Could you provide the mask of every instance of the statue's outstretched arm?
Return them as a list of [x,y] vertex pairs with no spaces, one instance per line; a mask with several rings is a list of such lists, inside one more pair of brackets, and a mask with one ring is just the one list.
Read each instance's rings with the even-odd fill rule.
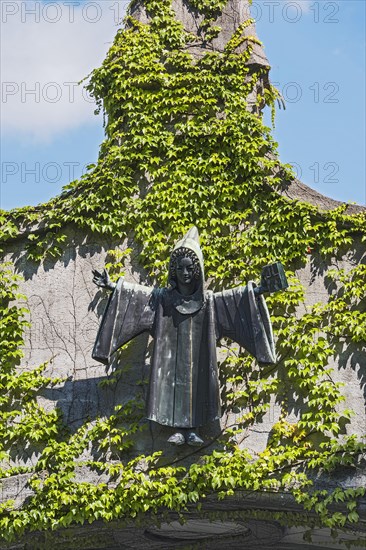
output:
[[110,291],[114,291],[116,284],[111,281],[107,270],[105,269],[104,269],[102,274],[100,273],[96,270],[92,270],[93,276],[93,281],[98,287],[105,288]]

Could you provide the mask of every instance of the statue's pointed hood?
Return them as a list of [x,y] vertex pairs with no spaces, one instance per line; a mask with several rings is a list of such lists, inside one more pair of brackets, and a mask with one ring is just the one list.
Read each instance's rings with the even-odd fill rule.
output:
[[193,313],[201,309],[204,302],[204,268],[203,255],[201,250],[198,229],[194,226],[192,226],[182,239],[177,242],[172,252],[170,260],[168,281],[171,287],[174,289],[176,288],[176,281],[175,270],[177,258],[185,255],[191,257],[197,269],[196,277],[197,279],[197,290],[190,296],[183,297],[177,292],[179,300],[177,296],[177,304],[175,304],[176,309],[182,313],[186,314]]

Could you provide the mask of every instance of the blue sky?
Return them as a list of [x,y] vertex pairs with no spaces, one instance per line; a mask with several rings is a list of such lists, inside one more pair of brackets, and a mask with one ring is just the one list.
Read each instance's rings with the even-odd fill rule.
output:
[[[6,209],[43,202],[60,192],[62,186],[81,175],[85,166],[96,161],[99,145],[103,139],[102,118],[93,114],[94,105],[76,83],[101,63],[113,39],[126,4],[123,0],[8,1],[2,0],[1,5],[1,170],[0,207]],[[294,164],[295,171],[304,183],[335,199],[366,204],[365,161],[365,0],[317,1],[253,0],[252,12],[257,21],[257,31],[272,67],[271,78],[283,94],[287,108],[277,112],[275,134],[282,161]]]
[[342,0],[337,2],[257,2],[260,7],[257,16],[257,32],[264,45],[272,67],[270,80],[277,83],[286,100],[286,111],[279,111],[274,135],[279,144],[280,157],[285,162],[294,163],[295,170],[303,182],[324,194],[339,200],[366,204],[365,161],[365,50],[365,0]]

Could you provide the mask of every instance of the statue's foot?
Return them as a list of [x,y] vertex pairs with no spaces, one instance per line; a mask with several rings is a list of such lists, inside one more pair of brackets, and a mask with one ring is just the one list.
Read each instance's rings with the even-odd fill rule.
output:
[[175,445],[177,446],[182,445],[185,443],[185,439],[182,433],[178,432],[174,434],[167,440],[169,444]]
[[204,444],[204,442],[194,431],[190,431],[187,435],[186,437],[186,441],[188,445],[195,446],[200,446]]

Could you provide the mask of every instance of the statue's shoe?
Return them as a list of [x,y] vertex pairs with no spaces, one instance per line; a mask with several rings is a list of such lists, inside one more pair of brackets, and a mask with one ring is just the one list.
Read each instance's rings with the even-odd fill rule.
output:
[[177,446],[182,445],[185,443],[185,439],[182,433],[178,432],[174,434],[167,440],[169,444],[175,445]]
[[193,432],[189,432],[186,438],[187,444],[193,446],[200,446],[204,444],[204,442],[196,433],[192,431]]

